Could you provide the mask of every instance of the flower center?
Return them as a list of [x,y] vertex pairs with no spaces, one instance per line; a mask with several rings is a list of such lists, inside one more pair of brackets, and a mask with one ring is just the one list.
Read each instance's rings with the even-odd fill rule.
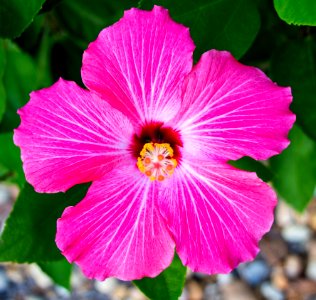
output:
[[145,144],[144,145],[140,153],[140,157],[138,157],[137,164],[139,170],[147,176],[148,176],[150,180],[155,180],[162,181],[166,178],[170,177],[173,173],[177,163],[176,159],[173,159],[174,152],[169,143],[154,143],[150,142]]

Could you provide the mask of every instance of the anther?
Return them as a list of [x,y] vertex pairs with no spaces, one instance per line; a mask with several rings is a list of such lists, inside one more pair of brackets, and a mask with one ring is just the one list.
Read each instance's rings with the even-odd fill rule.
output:
[[162,181],[171,176],[173,173],[177,165],[177,161],[173,157],[173,150],[168,143],[158,144],[160,143],[146,143],[140,153],[140,157],[138,157],[137,165],[140,171],[150,178],[150,180],[155,180]]

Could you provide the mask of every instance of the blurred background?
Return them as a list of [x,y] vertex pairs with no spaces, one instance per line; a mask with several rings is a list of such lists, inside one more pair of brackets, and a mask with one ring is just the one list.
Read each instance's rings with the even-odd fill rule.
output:
[[[49,207],[41,208],[41,195],[37,194],[26,184],[21,164],[19,149],[12,142],[13,131],[20,123],[16,110],[27,102],[31,91],[49,86],[60,77],[74,81],[83,86],[80,73],[83,52],[91,41],[95,40],[101,29],[114,23],[123,15],[123,11],[131,7],[151,9],[154,3],[168,8],[173,19],[188,26],[197,48],[194,54],[195,63],[204,51],[212,48],[230,51],[238,59],[245,64],[259,67],[271,78],[280,85],[292,87],[294,99],[291,109],[297,114],[297,122],[290,134],[291,144],[283,153],[267,162],[258,162],[246,157],[230,164],[242,169],[257,172],[258,176],[272,185],[277,192],[280,200],[275,213],[275,222],[272,229],[263,239],[260,246],[261,251],[255,261],[241,265],[230,274],[214,276],[188,272],[181,299],[216,299],[230,300],[271,299],[316,300],[316,202],[314,198],[316,178],[316,29],[316,0],[282,1],[293,7],[289,14],[278,0],[185,0],[181,1],[169,0],[118,1],[102,0],[0,0],[0,226],[3,231],[5,221],[17,200],[21,199],[26,204],[16,205],[14,211],[19,223],[11,218],[10,228],[17,228],[4,234],[0,242],[0,299],[146,299],[132,283],[111,279],[102,282],[87,280],[76,267],[71,267],[60,255],[54,244],[55,221],[65,207],[59,205],[57,213],[44,224],[45,228],[41,231],[34,227],[26,216],[42,209],[49,211]],[[52,261],[37,260],[35,256],[45,253]],[[44,250],[37,247],[38,241],[47,242],[48,247]],[[9,244],[7,236],[15,236]]]

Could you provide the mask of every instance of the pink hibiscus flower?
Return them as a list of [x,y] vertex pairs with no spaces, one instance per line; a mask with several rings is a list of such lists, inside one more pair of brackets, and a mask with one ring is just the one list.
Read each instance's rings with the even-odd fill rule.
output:
[[276,204],[276,196],[272,189],[253,173],[235,169],[226,162],[248,156],[257,159],[266,159],[288,147],[287,135],[296,117],[288,110],[292,98],[290,88],[279,87],[258,69],[240,64],[229,52],[212,50],[204,53],[196,65],[192,67],[192,55],[194,48],[188,29],[172,20],[166,9],[155,6],[151,12],[134,9],[126,11],[123,18],[113,25],[103,30],[83,55],[82,79],[89,90],[82,89],[72,82],[61,79],[51,87],[31,93],[31,100],[19,112],[22,121],[14,136],[15,142],[21,149],[26,177],[38,192],[51,193],[65,191],[76,184],[93,181],[85,198],[74,207],[68,207],[58,221],[56,242],[65,257],[80,266],[87,277],[102,280],[111,276],[126,280],[156,276],[171,263],[175,249],[184,264],[193,270],[210,274],[229,272],[241,262],[253,259],[258,251],[258,242],[269,229],[273,221],[273,210]]

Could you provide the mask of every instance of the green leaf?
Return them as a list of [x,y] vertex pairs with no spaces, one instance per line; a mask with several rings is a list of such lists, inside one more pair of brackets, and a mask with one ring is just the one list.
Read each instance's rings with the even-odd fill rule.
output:
[[47,12],[51,10],[56,6],[62,1],[64,0],[46,0],[40,12],[40,14],[46,12]]
[[152,0],[150,1],[143,1],[142,7],[149,9],[155,4],[161,5],[169,9],[172,18],[190,28],[191,35],[197,47],[195,57],[197,58],[204,52],[211,49],[227,50],[231,52],[236,58],[240,58],[249,48],[253,42],[260,28],[260,17],[257,9],[256,4],[253,0],[185,0],[181,1],[175,0],[162,0],[156,1]]
[[0,18],[1,22],[0,31],[0,36],[10,38],[14,38],[20,35],[24,30],[32,21],[35,16],[41,8],[45,0],[0,0]]
[[4,180],[4,179],[18,183],[21,188],[24,185],[25,181],[24,173],[22,168],[22,164],[20,156],[20,151],[18,147],[14,145],[13,140],[13,133],[4,133],[0,135],[0,166],[6,169],[6,173],[1,176],[5,177],[0,179]]
[[59,261],[40,263],[38,264],[41,269],[57,284],[64,287],[69,290],[70,290],[70,278],[72,270],[72,265],[65,259],[57,260]]
[[51,62],[52,68],[52,72],[65,79],[74,80],[78,84],[84,87],[81,77],[81,73],[82,61],[83,50],[74,43],[72,39],[67,38],[62,40],[55,42],[53,48],[51,49],[52,53],[52,58]]
[[301,125],[305,132],[315,139],[316,139],[316,113],[316,58],[315,43],[311,38],[299,41],[291,41],[286,43],[276,51],[272,59],[271,66],[271,74],[274,80],[279,84],[285,86],[291,86],[293,95],[293,103],[291,107],[294,112],[297,116],[297,122]]
[[258,9],[260,13],[261,21],[262,26],[261,26],[259,31],[254,42],[251,47],[243,57],[242,62],[248,65],[253,65],[258,67],[266,72],[270,65],[270,61],[272,53],[290,37],[293,36],[298,36],[300,33],[300,27],[289,26],[280,20],[275,11],[272,1],[259,0]]
[[3,81],[6,92],[6,105],[7,107],[1,123],[0,124],[0,132],[7,132],[18,126],[20,119],[16,112],[18,108],[24,105],[29,99],[29,93],[37,87],[37,69],[34,60],[28,55],[20,50],[16,45],[9,41],[5,41],[2,45],[6,56],[6,65],[4,73]]
[[290,146],[279,155],[270,159],[271,168],[274,173],[273,184],[280,196],[295,209],[300,212],[304,210],[312,198],[316,183],[316,146],[315,142],[307,137],[299,127],[294,126],[289,136],[291,142]]
[[52,78],[50,66],[51,50],[52,42],[50,38],[48,30],[44,30],[39,49],[37,54],[36,65],[37,70],[36,72],[37,76],[36,80],[37,86],[36,88],[49,86],[53,84],[53,80]]
[[69,206],[73,206],[83,198],[86,193],[88,188],[87,184],[74,187],[65,193],[51,194],[40,194],[35,192],[32,186],[26,184],[14,206],[13,210],[6,222],[3,233],[0,240],[0,261],[12,261],[20,263],[31,262],[44,262],[58,260],[63,258],[55,243],[56,225],[56,221],[61,215],[64,209]]
[[154,300],[159,299],[170,300],[174,300],[178,299],[182,292],[185,280],[186,268],[182,265],[181,261],[176,254],[170,266],[161,273],[161,274],[154,278],[144,278],[141,280],[136,280],[132,282],[149,298]]
[[266,182],[271,180],[273,176],[273,174],[269,168],[262,163],[253,159],[249,157],[244,157],[236,161],[229,161],[230,164],[235,167],[239,169],[257,173],[257,176]]
[[[10,132],[19,125],[20,119],[17,113],[18,108],[24,106],[29,99],[29,94],[31,91],[46,87],[52,84],[51,68],[50,64],[51,46],[52,42],[47,31],[44,31],[36,55],[36,59],[34,59],[28,54],[22,51],[13,43],[7,40],[0,43],[0,54],[4,52],[6,61],[3,77],[3,85],[6,92],[6,110],[0,125],[0,132]],[[0,95],[1,93],[1,71],[0,73]],[[0,69],[1,67],[1,60],[0,62]]]
[[55,9],[56,15],[63,26],[69,33],[69,35],[75,39],[81,40],[83,49],[86,49],[88,43],[96,39],[97,36],[101,30],[117,21],[123,14],[124,10],[136,5],[138,1],[132,0],[122,0],[118,1],[104,0],[68,0],[60,3]]
[[274,5],[277,12],[280,18],[289,24],[300,25],[305,25],[316,26],[316,0],[274,0]]
[[6,102],[5,100],[6,96],[4,87],[3,83],[3,79],[5,67],[5,54],[4,47],[3,45],[4,41],[0,40],[0,123],[5,110],[5,106]]
[[[53,73],[66,79],[75,80],[78,84],[83,86],[80,75],[81,71],[83,50],[87,48],[89,43],[95,40],[100,31],[104,28],[111,25],[119,19],[123,14],[124,10],[137,5],[137,0],[123,0],[119,1],[101,0],[67,0],[60,3],[54,10],[55,18],[59,23],[58,25],[63,28],[63,35],[57,39],[52,50],[52,63]],[[73,17],[69,18],[70,14]]]
[[33,21],[21,35],[21,36],[16,39],[15,38],[15,42],[23,48],[23,51],[28,52],[33,54],[35,50],[37,50],[39,46],[40,40],[43,33],[43,30],[49,30],[49,19],[47,16],[43,15],[37,15],[34,19]]

